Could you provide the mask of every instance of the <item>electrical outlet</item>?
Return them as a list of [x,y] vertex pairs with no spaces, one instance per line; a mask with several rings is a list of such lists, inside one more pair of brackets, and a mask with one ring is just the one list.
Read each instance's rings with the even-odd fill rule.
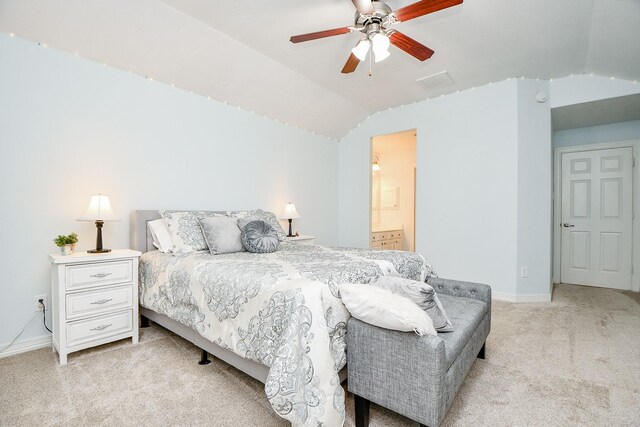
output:
[[523,266],[522,268],[521,266],[521,278],[528,278],[528,268],[527,266]]
[[39,300],[42,299],[44,304],[47,309],[49,309],[48,299],[46,294],[42,294],[44,295],[38,295],[34,296],[34,312],[39,312],[43,311],[42,305],[40,304]]

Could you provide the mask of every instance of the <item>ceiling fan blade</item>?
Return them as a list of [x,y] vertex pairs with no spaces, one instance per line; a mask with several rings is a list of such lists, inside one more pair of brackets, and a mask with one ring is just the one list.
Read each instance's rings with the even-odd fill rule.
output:
[[428,59],[434,54],[434,51],[413,39],[398,31],[394,31],[389,37],[390,43],[421,61]]
[[371,1],[372,0],[352,0],[352,1],[358,12],[362,14],[366,14],[373,13],[374,11]]
[[395,11],[396,21],[401,22],[412,19],[447,8],[461,4],[464,0],[423,0],[401,8]]
[[357,67],[360,61],[352,52],[351,54],[347,60],[341,72],[345,74],[352,73]]
[[338,28],[311,33],[293,36],[289,39],[293,43],[298,43],[312,40],[334,36],[339,35],[350,33],[351,29],[347,27]]

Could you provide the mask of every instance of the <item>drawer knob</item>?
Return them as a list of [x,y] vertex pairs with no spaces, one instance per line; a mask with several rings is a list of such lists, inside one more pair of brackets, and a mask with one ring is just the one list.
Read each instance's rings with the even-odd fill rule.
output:
[[89,276],[92,277],[103,278],[108,276],[112,274],[113,273],[100,273]]
[[92,304],[101,305],[106,303],[112,300],[111,298],[107,299],[103,299],[89,303]]
[[101,331],[108,328],[109,327],[113,325],[111,324],[105,324],[98,326],[89,330],[96,331]]

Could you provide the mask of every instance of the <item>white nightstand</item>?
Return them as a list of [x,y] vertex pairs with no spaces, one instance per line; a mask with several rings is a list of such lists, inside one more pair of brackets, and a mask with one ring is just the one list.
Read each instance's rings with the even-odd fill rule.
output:
[[138,251],[123,249],[101,254],[91,254],[83,252],[65,256],[56,254],[48,255],[52,265],[52,315],[53,349],[58,351],[60,364],[65,365],[69,353],[130,337],[135,345],[138,341],[138,258],[142,254]]
[[309,245],[313,245],[315,240],[315,236],[309,235],[298,235],[300,236],[287,237],[287,240],[291,242],[295,242],[301,244]]

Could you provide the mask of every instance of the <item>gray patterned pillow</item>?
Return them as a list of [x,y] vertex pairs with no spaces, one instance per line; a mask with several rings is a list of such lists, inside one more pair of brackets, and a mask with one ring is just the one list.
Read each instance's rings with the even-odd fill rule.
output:
[[240,252],[244,250],[241,239],[241,232],[238,226],[236,218],[222,217],[215,217],[200,218],[200,225],[210,252],[213,255]]
[[249,222],[242,228],[241,235],[242,244],[247,251],[254,253],[269,253],[277,250],[280,242],[275,229],[268,223],[262,220],[253,220]]
[[372,279],[369,284],[377,287],[386,289],[394,293],[405,297],[411,300],[426,312],[432,320],[435,328],[438,332],[449,332],[453,331],[453,327],[433,287],[428,284],[400,277],[386,276],[382,276],[377,278]]
[[226,216],[223,214],[210,211],[175,211],[165,210],[159,212],[169,229],[174,246],[174,253],[183,254],[207,249],[207,245],[199,222],[199,218],[218,216]]

